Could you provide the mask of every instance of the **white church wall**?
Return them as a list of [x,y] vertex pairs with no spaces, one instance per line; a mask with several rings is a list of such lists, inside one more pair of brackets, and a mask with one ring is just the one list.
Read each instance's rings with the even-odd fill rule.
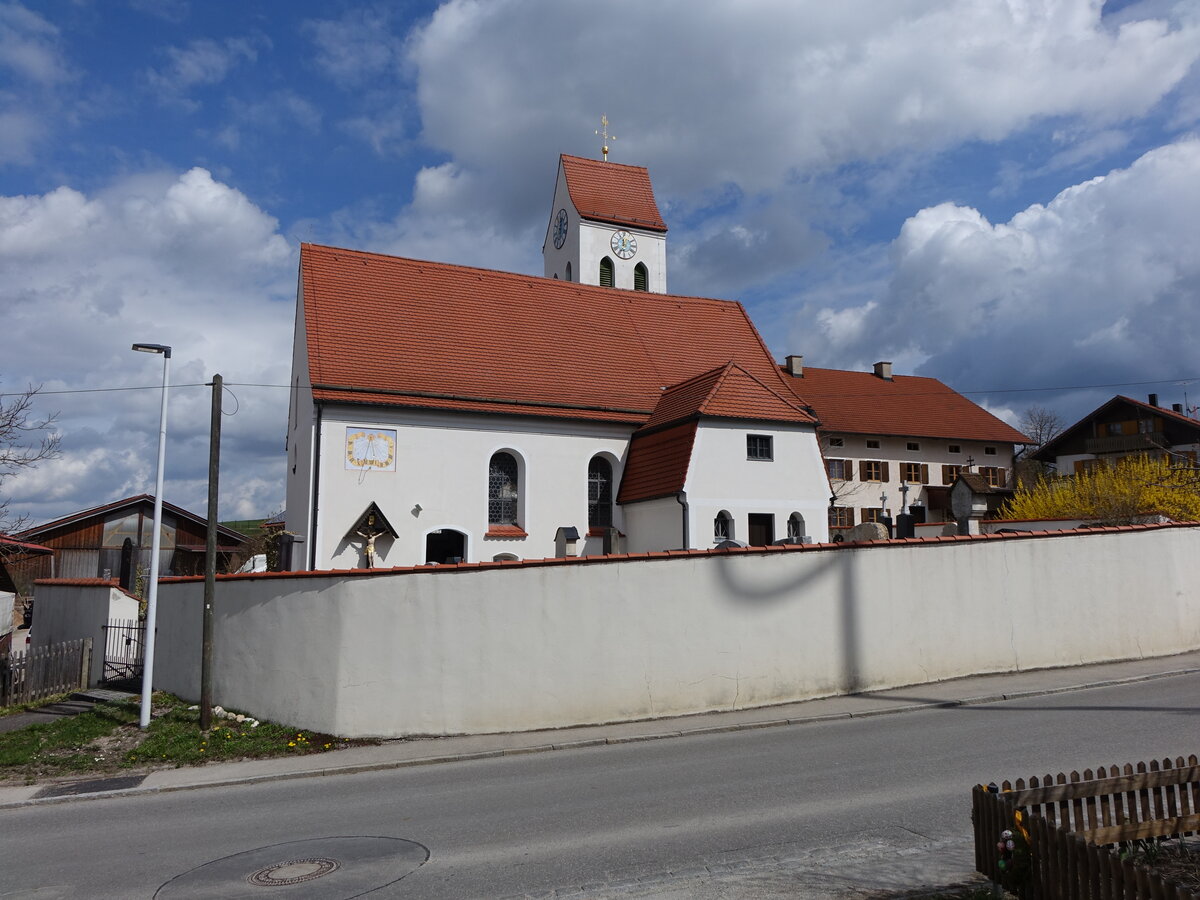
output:
[[316,430],[315,423],[315,410],[312,400],[306,332],[304,328],[303,278],[301,270],[297,294],[293,347],[287,442],[287,469],[285,481],[285,531],[303,537],[303,541],[294,552],[293,567],[302,568],[306,566],[312,524],[310,518],[313,501],[313,453]]
[[[561,526],[575,526],[583,536],[588,530],[587,487],[588,464],[593,456],[603,453],[613,463],[614,479],[618,484],[631,428],[626,426],[478,415],[343,407],[325,407],[321,427],[321,487],[316,568],[357,568],[364,564],[361,539],[346,540],[347,533],[372,501],[398,532],[397,539],[380,538],[376,545],[376,566],[406,566],[425,562],[425,538],[433,531],[449,528],[466,536],[465,561],[492,560],[497,554],[512,554],[521,559],[554,556],[556,530]],[[493,453],[510,452],[519,463],[521,506],[519,522],[527,537],[488,537],[488,467]],[[347,434],[362,431],[395,433],[395,464],[378,468],[348,469],[346,459]],[[620,507],[614,509],[614,524],[623,530]]]
[[[1200,530],[1192,525],[1036,536],[989,536],[916,544],[835,545],[594,562],[584,560],[480,569],[440,569],[355,575],[237,576],[219,581],[216,609],[214,701],[262,718],[351,737],[500,732],[750,707],[977,674],[1170,654],[1200,648],[1200,595],[1190,589]],[[197,698],[202,579],[162,584],[155,686],[191,699]],[[1129,616],[1129,597],[1138,597],[1137,616]]]
[[[683,533],[684,509],[674,495],[667,497],[622,505],[627,535],[622,551],[635,553],[684,548]],[[692,547],[697,546],[693,539]]]
[[[697,432],[686,484],[691,521],[690,528],[692,546],[704,550],[718,541],[714,533],[714,518],[723,510],[733,517],[735,540],[746,541],[749,534],[748,517],[750,513],[771,514],[774,518],[774,541],[787,537],[787,520],[794,511],[803,516],[807,533],[817,544],[828,540],[827,504],[829,485],[817,440],[811,427],[758,426],[753,423],[702,420]],[[770,435],[773,447],[772,461],[747,459],[747,435]]]

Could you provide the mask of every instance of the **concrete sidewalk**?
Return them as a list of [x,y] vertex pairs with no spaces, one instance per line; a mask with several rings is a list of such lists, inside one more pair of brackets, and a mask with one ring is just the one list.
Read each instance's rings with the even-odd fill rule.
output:
[[795,726],[832,720],[897,713],[933,707],[975,705],[1200,672],[1199,650],[1173,656],[1075,667],[969,677],[878,692],[834,697],[769,707],[645,721],[576,727],[545,731],[385,741],[380,744],[315,755],[221,763],[94,779],[0,787],[0,809],[29,805],[339,774],[484,758],[769,727]]

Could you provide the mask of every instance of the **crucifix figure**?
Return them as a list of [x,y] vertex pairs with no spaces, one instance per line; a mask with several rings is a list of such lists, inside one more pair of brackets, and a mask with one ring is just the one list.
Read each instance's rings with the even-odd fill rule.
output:
[[364,532],[360,531],[355,533],[364,539],[364,544],[363,551],[366,562],[366,568],[373,568],[375,557],[375,542],[380,533],[372,531]]
[[611,140],[616,141],[616,135],[610,136],[607,129],[609,124],[606,115],[602,115],[601,120],[602,130],[595,130],[595,134],[602,136],[603,140],[602,149],[602,153],[603,161],[607,161],[607,155],[609,151],[608,141]]

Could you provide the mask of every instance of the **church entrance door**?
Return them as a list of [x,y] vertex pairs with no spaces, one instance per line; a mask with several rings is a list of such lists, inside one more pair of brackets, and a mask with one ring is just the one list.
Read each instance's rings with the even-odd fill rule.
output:
[[426,547],[425,562],[443,564],[462,562],[465,557],[466,543],[466,534],[452,529],[442,529],[428,533],[426,539]]
[[768,546],[774,541],[774,531],[773,527],[774,519],[774,514],[761,514],[749,513],[748,518],[748,545],[753,546]]

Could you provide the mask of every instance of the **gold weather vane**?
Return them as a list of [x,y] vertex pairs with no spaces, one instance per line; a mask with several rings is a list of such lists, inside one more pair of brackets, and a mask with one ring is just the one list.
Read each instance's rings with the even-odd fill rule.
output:
[[603,140],[602,147],[602,153],[603,161],[607,161],[607,155],[609,151],[608,141],[617,139],[615,135],[611,136],[608,133],[608,127],[609,123],[605,114],[601,116],[602,130],[595,130],[594,134],[602,136]]

